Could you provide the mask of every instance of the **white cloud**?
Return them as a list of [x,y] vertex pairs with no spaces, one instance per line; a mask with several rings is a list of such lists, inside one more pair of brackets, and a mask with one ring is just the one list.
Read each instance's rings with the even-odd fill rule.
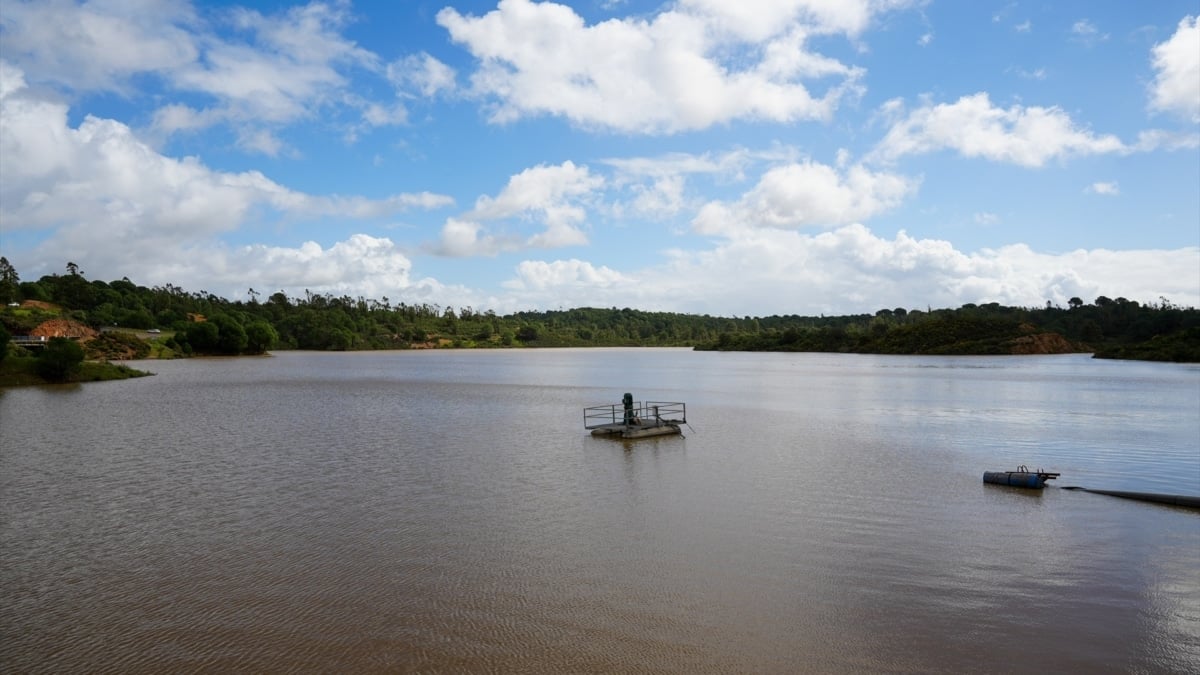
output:
[[1194,149],[1200,146],[1200,133],[1192,132],[1175,132],[1153,129],[1139,132],[1137,141],[1134,145],[1134,149],[1141,152],[1148,152],[1160,149],[1172,151],[1188,149]]
[[[551,261],[523,261],[517,266],[515,279],[505,282],[504,287],[517,291],[540,292],[549,289],[561,290],[566,287],[584,291],[609,288],[619,285],[636,283],[635,280],[605,266],[597,266],[576,259]],[[553,303],[537,303],[542,307]]]
[[[872,159],[891,161],[906,155],[926,153],[949,149],[968,157],[977,157],[1029,167],[1040,167],[1052,160],[1061,160],[1071,156],[1128,152],[1128,148],[1114,135],[1097,135],[1073,122],[1060,108],[1014,105],[1006,109],[993,106],[987,93],[980,92],[949,104],[925,104],[897,120],[871,155]],[[901,111],[901,106],[889,105],[886,113],[894,116]]]
[[36,255],[57,267],[63,259],[86,259],[93,274],[109,269],[115,278],[150,270],[146,281],[185,281],[190,279],[158,276],[152,270],[167,268],[189,270],[200,280],[201,260],[213,265],[214,278],[219,280],[227,267],[229,275],[252,273],[230,261],[227,249],[217,242],[222,234],[280,218],[378,218],[413,208],[434,208],[451,204],[450,198],[426,192],[399,194],[378,201],[355,196],[321,196],[292,191],[254,170],[237,173],[214,171],[192,156],[180,160],[162,155],[138,139],[128,127],[116,121],[88,116],[76,128],[68,125],[66,105],[40,99],[30,93],[19,70],[0,60],[0,176],[0,223],[6,232],[49,230]]
[[374,103],[366,103],[363,109],[362,115],[365,122],[369,125],[374,127],[403,124],[407,122],[407,109],[401,104],[385,105]]
[[1155,70],[1155,78],[1150,87],[1150,106],[1152,110],[1174,113],[1193,122],[1200,122],[1200,24],[1195,16],[1189,16],[1181,20],[1175,33],[1166,41],[1155,46],[1152,51],[1152,64]]
[[[477,199],[474,209],[459,218],[449,218],[444,226],[440,242],[434,249],[438,253],[451,256],[490,255],[523,247],[554,248],[586,244],[588,240],[579,227],[586,219],[587,213],[584,206],[596,191],[604,186],[604,178],[590,174],[589,168],[566,161],[559,165],[539,165],[512,176],[503,190],[495,197],[484,195]],[[497,234],[484,231],[484,223],[490,221],[508,221],[514,218],[520,220],[534,220],[545,226],[542,231],[523,239],[511,232]]]
[[1042,307],[1047,300],[1064,307],[1071,297],[1123,296],[1143,302],[1165,297],[1184,306],[1200,306],[1200,282],[1194,271],[1200,267],[1200,248],[1122,251],[1080,250],[1062,254],[1039,253],[1022,244],[966,254],[946,241],[914,238],[902,232],[891,239],[880,238],[861,225],[849,225],[817,234],[774,229],[751,230],[708,251],[673,251],[665,264],[631,273],[601,275],[595,283],[578,283],[591,266],[578,260],[523,264],[507,286],[515,292],[507,301],[511,310],[532,306],[612,306],[729,315],[732,307],[737,315],[872,313],[882,307],[916,309],[954,307],[967,303],[998,302],[1009,306]]
[[1090,20],[1085,18],[1077,21],[1071,26],[1071,33],[1076,40],[1090,46],[1098,42],[1109,40],[1109,34],[1101,32],[1097,26]]
[[575,210],[568,205],[572,198],[585,197],[603,185],[603,178],[591,175],[586,166],[577,166],[569,160],[559,165],[541,165],[527,169],[512,177],[497,197],[481,196],[477,201],[473,211],[474,217],[489,219],[503,218],[525,213],[537,211],[548,213],[563,211],[570,212]]
[[520,243],[514,238],[500,239],[493,235],[483,234],[483,225],[474,221],[451,217],[446,220],[442,230],[440,240],[435,250],[440,254],[454,257],[491,256],[503,251],[515,250]]
[[1044,67],[1040,67],[1033,70],[1029,70],[1021,68],[1014,68],[1015,71],[1021,78],[1041,81],[1046,79],[1047,75],[1046,69]]
[[[730,2],[726,0],[680,0],[679,6],[682,11],[705,17],[709,22],[746,40],[755,42],[770,38],[784,26],[800,23],[814,32],[857,35],[866,29],[872,17],[886,7],[885,3],[862,0],[763,0],[756,2]],[[912,3],[891,2],[894,7]]]
[[350,91],[349,70],[381,71],[377,56],[340,34],[350,19],[349,4],[313,2],[269,15],[241,8],[212,13],[216,23],[206,23],[184,0],[82,3],[58,0],[50,2],[7,2],[0,20],[4,30],[3,57],[23,70],[31,81],[75,91],[111,90],[126,93],[133,89],[133,77],[154,77],[171,93],[200,97],[200,103],[169,101],[153,114],[153,132],[160,140],[178,132],[193,132],[221,123],[233,127],[241,149],[271,156],[287,151],[273,129],[317,116],[320,112],[353,112],[369,126],[403,123],[407,119],[401,106],[364,100]]
[[[438,13],[437,22],[480,61],[471,79],[473,93],[493,102],[490,119],[500,124],[543,114],[562,116],[580,125],[640,133],[676,132],[703,128],[740,119],[777,121],[827,120],[843,97],[858,93],[861,70],[808,50],[808,37],[823,33],[858,34],[880,7],[867,1],[832,3],[803,0],[736,4],[706,0],[684,1],[650,19],[611,20],[589,26],[570,7],[549,2],[535,4],[529,0],[502,0],[496,9],[480,17],[463,15],[449,6]],[[805,81],[822,82],[823,94],[812,94]]]
[[[187,247],[186,255],[169,255],[162,251],[133,263],[121,260],[115,272],[149,285],[173,284],[190,291],[205,291],[232,299],[243,298],[250,287],[265,295],[280,291],[293,298],[304,297],[305,293],[359,296],[376,299],[387,297],[394,302],[458,301],[472,296],[471,292],[459,286],[448,286],[430,278],[413,278],[411,262],[390,239],[355,234],[326,247],[310,240],[292,247],[257,244],[230,248],[210,241]],[[95,267],[107,268],[109,259],[91,257],[88,268],[90,278],[103,278]]]
[[221,122],[225,116],[220,110],[197,110],[182,104],[167,104],[156,110],[153,115],[152,127],[160,136],[182,131],[188,132],[201,130]]
[[747,228],[762,227],[788,229],[810,226],[832,226],[860,221],[896,207],[917,188],[917,181],[900,175],[883,172],[873,172],[858,164],[842,171],[810,160],[776,167],[768,170],[754,187],[735,202],[712,201],[704,206],[693,221],[693,227],[702,234],[731,234]]
[[649,185],[641,184],[633,186],[633,191],[636,195],[630,204],[633,213],[658,218],[668,218],[677,214],[685,208],[685,179],[680,173],[656,178]]
[[621,219],[627,215],[657,219],[667,219],[677,215],[686,209],[698,207],[698,196],[688,196],[689,179],[695,176],[707,177],[720,182],[739,182],[745,179],[745,172],[754,162],[791,160],[797,153],[789,148],[776,148],[771,150],[752,152],[743,148],[719,153],[690,154],[672,153],[657,157],[611,158],[602,161],[615,169],[611,181],[613,187],[629,190],[632,199],[610,205],[614,217]]
[[294,7],[279,15],[267,16],[251,10],[237,10],[232,17],[236,28],[253,39],[242,42],[208,38],[202,57],[166,72],[175,88],[201,93],[213,97],[222,119],[241,123],[288,123],[313,115],[319,107],[336,104],[348,86],[348,79],[338,70],[339,66],[374,67],[377,58],[336,32],[348,21],[344,10],[315,2],[306,6]]
[[1014,28],[1017,32],[1024,33],[1028,33],[1032,31],[1032,24],[1030,20],[1027,20],[1023,22],[1014,26]]
[[19,58],[19,66],[32,80],[57,82],[77,90],[127,90],[129,76],[153,70],[167,71],[194,63],[201,52],[193,31],[199,21],[188,2],[174,1],[132,0],[128,2],[94,2],[79,4],[70,0],[52,0],[43,2],[5,2],[0,20],[4,35],[0,45],[5,59]]
[[602,161],[618,170],[613,180],[618,184],[641,180],[646,177],[655,178],[701,174],[719,175],[731,180],[742,180],[746,169],[751,163],[762,160],[773,161],[793,159],[797,152],[787,148],[777,148],[767,151],[754,151],[739,149],[718,153],[691,154],[687,153],[671,153],[657,157],[611,158]]
[[980,212],[975,214],[973,219],[976,224],[983,225],[992,225],[1000,223],[1000,218],[997,214],[989,212]]
[[387,76],[397,87],[414,90],[426,97],[432,97],[443,91],[452,92],[456,86],[456,75],[455,70],[427,53],[423,52],[403,58],[388,65],[386,71]]
[[1115,182],[1095,182],[1086,188],[1085,192],[1099,195],[1114,196],[1119,195],[1119,185]]
[[311,240],[295,248],[260,245],[252,245],[218,253],[222,259],[213,267],[225,269],[226,274],[210,275],[205,270],[200,273],[209,279],[206,283],[227,287],[245,285],[248,273],[253,277],[251,287],[289,290],[293,295],[303,288],[317,293],[351,294],[377,298],[412,285],[409,278],[411,263],[389,239],[372,237],[364,234],[354,234],[326,249]]

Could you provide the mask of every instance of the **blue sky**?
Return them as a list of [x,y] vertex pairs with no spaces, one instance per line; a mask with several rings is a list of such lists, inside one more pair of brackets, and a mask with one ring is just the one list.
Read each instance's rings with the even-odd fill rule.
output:
[[1200,307],[1200,2],[992,2],[880,0],[636,0],[250,3],[133,0],[6,2],[0,4],[0,251],[27,281],[76,263],[88,278],[180,287],[244,300],[249,292],[321,293],[497,311],[611,306],[731,316],[843,314],[992,302],[1025,307],[1107,296]]

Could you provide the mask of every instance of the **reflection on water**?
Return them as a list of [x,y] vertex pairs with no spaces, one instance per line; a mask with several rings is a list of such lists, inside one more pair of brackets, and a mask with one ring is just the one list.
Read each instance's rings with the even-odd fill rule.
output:
[[[1054,488],[1035,493],[981,484],[982,472],[1026,464],[1062,472],[1061,485],[1200,494],[1200,368],[1096,361],[1080,357],[914,358],[792,354],[718,354],[673,350],[547,350],[495,352],[283,353],[271,358],[148,363],[156,377],[62,389],[18,389],[0,395],[0,669],[7,672],[320,671],[991,672],[1003,671],[1200,672],[1200,514]],[[686,400],[691,424],[683,435],[628,442],[590,437],[582,428],[582,407],[617,401],[626,390],[639,399]]]

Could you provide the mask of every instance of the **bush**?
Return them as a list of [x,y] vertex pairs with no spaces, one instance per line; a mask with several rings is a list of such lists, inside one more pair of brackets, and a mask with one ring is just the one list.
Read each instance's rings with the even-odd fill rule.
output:
[[47,345],[38,358],[37,369],[38,374],[47,380],[53,382],[66,382],[80,371],[84,356],[83,348],[75,341],[67,338],[55,337],[50,339]]

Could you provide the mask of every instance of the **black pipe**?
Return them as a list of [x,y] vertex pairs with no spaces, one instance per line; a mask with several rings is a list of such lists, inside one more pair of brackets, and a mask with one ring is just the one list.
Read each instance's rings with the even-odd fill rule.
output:
[[1061,488],[1067,490],[1081,490],[1116,497],[1164,504],[1194,509],[1200,509],[1200,497],[1179,495],[1123,491],[1101,490],[1075,486],[1070,486]]

